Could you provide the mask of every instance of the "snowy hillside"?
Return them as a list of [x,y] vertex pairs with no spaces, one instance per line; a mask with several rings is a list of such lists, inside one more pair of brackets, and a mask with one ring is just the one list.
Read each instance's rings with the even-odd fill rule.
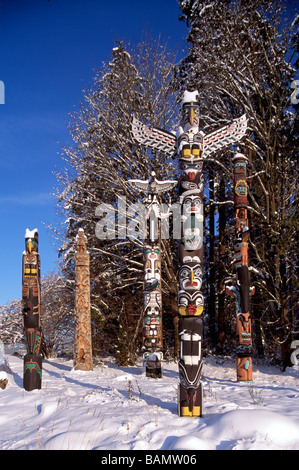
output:
[[7,387],[0,391],[0,449],[74,449],[117,450],[119,455],[126,450],[143,450],[194,451],[203,449],[210,450],[258,450],[295,450],[299,449],[299,370],[297,365],[282,373],[278,368],[262,365],[254,365],[254,383],[250,385],[236,382],[235,361],[229,358],[225,359],[211,357],[204,360],[204,417],[200,419],[179,418],[177,414],[176,393],[178,378],[177,363],[164,363],[164,377],[158,380],[145,377],[141,365],[130,368],[118,368],[113,360],[106,360],[91,372],[73,371],[73,362],[62,359],[43,360],[43,389],[27,392],[22,388],[23,360],[19,357],[8,355],[7,359],[12,371]]

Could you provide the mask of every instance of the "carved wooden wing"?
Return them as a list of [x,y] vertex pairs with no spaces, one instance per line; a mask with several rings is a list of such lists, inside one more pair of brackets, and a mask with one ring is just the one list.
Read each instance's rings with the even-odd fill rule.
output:
[[237,142],[243,137],[246,132],[247,128],[247,120],[246,113],[239,118],[235,119],[232,123],[204,136],[203,141],[203,152],[205,157],[213,152],[218,150],[223,147],[233,144]]
[[155,182],[150,184],[148,180],[142,180],[135,179],[131,180],[128,180],[128,183],[133,187],[146,194],[150,193],[148,192],[153,192],[159,195],[171,190],[177,185],[177,181],[171,180],[160,181],[156,179],[155,178]]
[[127,183],[129,183],[133,188],[138,189],[138,190],[143,192],[146,193],[148,192],[149,186],[148,180],[142,181],[144,180],[133,179],[132,180],[128,180]]
[[171,180],[166,180],[164,181],[156,181],[156,190],[157,194],[161,194],[172,190],[177,184],[177,181]]
[[172,157],[176,151],[176,136],[169,132],[161,129],[155,128],[150,128],[133,117],[131,127],[132,134],[135,140],[146,147],[150,147],[165,153]]

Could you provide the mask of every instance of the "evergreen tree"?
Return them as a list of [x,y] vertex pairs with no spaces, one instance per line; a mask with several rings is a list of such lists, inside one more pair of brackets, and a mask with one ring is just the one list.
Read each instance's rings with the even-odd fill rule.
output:
[[[79,111],[71,118],[70,133],[73,144],[64,148],[63,157],[68,161],[65,171],[57,175],[59,184],[57,192],[59,210],[67,222],[65,233],[56,230],[63,242],[61,247],[64,269],[68,271],[69,280],[73,275],[73,259],[77,230],[82,227],[87,237],[90,260],[92,320],[97,325],[93,337],[93,351],[100,353],[106,352],[114,354],[119,350],[118,357],[121,364],[133,363],[140,339],[143,298],[143,239],[138,237],[138,219],[134,220],[134,211],[128,216],[133,203],[143,202],[126,181],[133,178],[146,179],[154,170],[158,179],[172,178],[176,168],[161,152],[152,153],[136,144],[131,134],[131,122],[133,114],[147,125],[171,129],[177,112],[172,83],[175,58],[160,41],[150,39],[130,48],[119,41],[113,50],[111,61],[98,70],[89,89],[84,91],[84,98]],[[176,280],[169,239],[163,245],[164,263],[163,303],[170,303],[170,291],[174,292],[173,284]],[[115,208],[115,220],[110,219],[105,226],[107,239],[96,233],[97,224],[102,223],[104,214],[97,210],[104,203],[110,205],[110,211]],[[133,237],[119,235],[128,223],[134,233]],[[127,202],[127,224],[122,208]],[[110,230],[116,222],[115,232]]]
[[[49,273],[41,277],[42,325],[42,337],[41,352],[46,357],[50,357],[58,354],[65,353],[72,354],[73,348],[74,325],[72,312],[74,308],[72,291],[68,284],[68,282],[60,273]],[[0,306],[0,339],[6,345],[17,344],[15,345],[24,344],[23,323],[23,308],[21,299],[11,300],[7,305]]]
[[[289,365],[290,343],[298,334],[298,313],[295,309],[296,302],[295,277],[298,256],[295,238],[298,217],[297,174],[296,170],[297,154],[294,126],[297,121],[294,115],[294,105],[291,101],[291,83],[295,79],[294,56],[296,44],[295,21],[292,28],[287,19],[292,12],[285,13],[285,2],[257,0],[234,0],[218,1],[181,0],[180,8],[189,28],[188,40],[190,44],[189,52],[178,68],[176,76],[181,88],[198,89],[201,106],[201,124],[203,130],[220,126],[245,112],[249,119],[249,131],[240,146],[243,153],[249,158],[250,214],[251,251],[250,255],[251,281],[256,287],[256,295],[252,299],[252,309],[256,327],[266,349],[274,353],[279,344],[284,366]],[[214,169],[221,165],[222,171],[226,178],[226,198],[231,201],[232,166],[230,162],[231,152],[227,151],[224,155],[215,155]],[[223,334],[223,301],[218,311],[219,333]],[[231,256],[226,263],[226,270],[230,271]],[[227,252],[233,253],[233,245],[229,244]],[[231,235],[227,229],[227,242]],[[259,341],[259,351],[263,344]]]

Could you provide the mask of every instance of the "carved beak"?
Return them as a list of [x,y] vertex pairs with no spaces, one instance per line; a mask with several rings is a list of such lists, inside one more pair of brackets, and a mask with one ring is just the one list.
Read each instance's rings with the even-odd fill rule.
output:
[[192,126],[193,122],[195,115],[193,107],[191,105],[189,113],[189,121]]

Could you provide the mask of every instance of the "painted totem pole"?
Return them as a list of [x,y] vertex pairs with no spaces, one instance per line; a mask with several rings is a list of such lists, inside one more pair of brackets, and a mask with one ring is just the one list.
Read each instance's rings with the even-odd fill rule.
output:
[[161,270],[161,246],[160,242],[161,232],[160,228],[161,214],[159,201],[158,199],[160,195],[172,189],[177,183],[177,181],[157,181],[154,171],[148,180],[129,180],[128,183],[134,188],[146,194],[145,202],[147,225],[147,233],[144,242],[143,254],[144,264],[144,279],[143,292],[144,296],[143,315],[143,360],[145,371],[147,377],[160,378],[162,374],[161,362],[163,358],[162,309]]
[[198,137],[202,137],[198,130],[199,116],[199,108],[195,94],[193,95],[188,94],[183,101],[183,127],[179,128],[177,145],[178,149],[180,177],[179,182],[179,189],[182,224],[182,238],[178,249],[179,269],[179,287],[178,296],[180,352],[179,369],[180,383],[178,389],[178,415],[185,417],[197,417],[202,416],[203,405],[202,400],[203,393],[201,380],[202,360],[203,317],[204,299],[202,293],[203,259],[203,178],[202,169],[203,165],[202,152],[200,148]]
[[31,391],[35,389],[41,389],[42,377],[42,357],[40,354],[40,348],[42,336],[41,323],[41,299],[40,276],[40,257],[38,251],[38,229],[31,230],[26,229],[25,236],[25,250],[23,254],[22,273],[22,295],[23,317],[23,323],[24,335],[27,353],[24,357],[24,367],[23,386],[26,391]]
[[202,167],[204,160],[212,153],[226,146],[234,144],[244,136],[247,128],[246,114],[235,120],[231,124],[213,132],[207,135],[199,129],[199,113],[198,92],[185,92],[183,97],[182,106],[183,117],[182,124],[175,135],[166,131],[155,128],[151,129],[134,118],[132,122],[132,133],[136,141],[143,145],[159,150],[173,157],[177,157],[179,161],[180,176],[178,185],[181,208],[182,236],[178,254],[179,258],[179,287],[178,298],[180,347],[178,401],[178,415],[185,417],[199,417],[203,414],[201,373],[202,365],[201,345],[203,334],[203,312],[204,302],[201,290],[203,271],[203,185]]
[[248,199],[247,198],[247,158],[238,152],[233,159],[234,167],[234,196],[235,218],[235,247],[234,266],[236,273],[236,283],[234,286],[226,287],[226,295],[235,295],[236,299],[236,338],[237,344],[236,348],[237,360],[237,381],[252,381],[252,348],[251,319],[249,311],[249,302],[250,296],[254,294],[254,287],[250,288],[248,265],[248,244],[249,230],[247,214]]
[[75,257],[75,325],[75,343],[74,366],[74,370],[79,370],[88,371],[93,370],[92,350],[91,329],[90,298],[90,280],[89,259],[89,255],[87,251],[87,240],[83,229],[79,229],[77,237],[77,249]]

